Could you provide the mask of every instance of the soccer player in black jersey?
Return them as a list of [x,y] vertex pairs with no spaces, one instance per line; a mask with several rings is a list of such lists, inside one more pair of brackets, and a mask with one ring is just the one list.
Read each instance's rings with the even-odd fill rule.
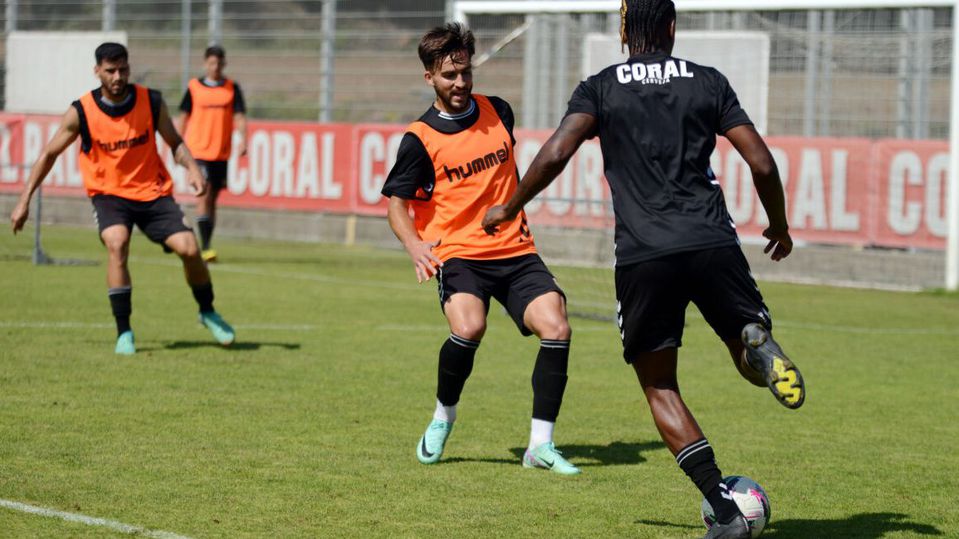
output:
[[560,173],[583,141],[598,135],[615,212],[616,289],[625,360],[634,367],[657,427],[679,465],[715,508],[718,521],[705,538],[750,538],[749,526],[724,484],[709,443],[679,394],[676,370],[687,304],[692,301],[727,347],[740,373],[755,385],[766,385],[781,404],[793,409],[801,406],[806,396],[802,376],[771,336],[772,320],[751,275],[716,177],[708,164],[719,134],[727,137],[748,164],[770,224],[763,234],[769,241],[765,250],[776,262],[787,256],[792,248],[785,211],[783,188],[773,156],[741,107],[726,78],[716,70],[671,56],[675,35],[676,12],[672,0],[622,0],[621,38],[631,54],[627,62],[609,67],[581,83],[573,93],[565,118],[534,160],[510,202],[490,209],[483,223],[487,233],[496,234],[500,223],[507,222]]

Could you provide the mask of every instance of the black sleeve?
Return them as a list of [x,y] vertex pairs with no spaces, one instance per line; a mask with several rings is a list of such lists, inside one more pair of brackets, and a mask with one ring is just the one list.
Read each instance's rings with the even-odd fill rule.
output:
[[411,133],[406,133],[402,139],[398,150],[396,162],[389,173],[381,193],[387,197],[396,196],[405,199],[430,200],[435,182],[435,168],[425,147],[420,139]]
[[511,107],[508,102],[498,97],[490,96],[488,98],[504,125],[510,136],[512,145],[515,145],[516,141],[513,133],[515,125],[515,118]]
[[243,94],[239,84],[234,81],[234,97],[233,112],[245,114],[246,112],[245,102]]
[[[600,119],[601,104],[599,94],[595,87],[596,80],[595,76],[590,78],[580,83],[574,91],[569,101],[567,111],[564,117],[576,113],[588,114]],[[594,138],[599,133],[595,132],[590,133],[588,138]]]
[[79,133],[81,141],[81,151],[84,153],[89,153],[92,147],[92,139],[82,105],[80,101],[78,100],[71,102],[71,104],[77,111],[79,119]]
[[746,113],[741,107],[737,96],[725,76],[717,72],[718,76],[719,92],[718,96],[719,100],[718,120],[717,134],[723,134],[734,127],[742,125],[752,125],[752,122]]
[[148,93],[151,111],[154,129],[157,129],[159,115],[162,107],[163,101],[161,92],[157,90],[149,89]]
[[184,94],[179,106],[179,110],[187,114],[192,114],[192,96],[191,92],[188,87]]

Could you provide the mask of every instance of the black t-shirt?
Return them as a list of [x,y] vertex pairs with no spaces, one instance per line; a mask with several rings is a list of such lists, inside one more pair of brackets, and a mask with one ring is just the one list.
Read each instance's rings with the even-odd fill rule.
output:
[[597,131],[590,137],[599,135],[604,161],[605,174],[610,186],[616,221],[616,264],[621,266],[661,257],[672,253],[738,244],[735,226],[728,213],[720,186],[710,166],[710,156],[715,148],[717,135],[737,126],[751,123],[725,77],[716,70],[660,53],[633,56],[626,63],[611,66],[582,82],[573,93],[566,114],[585,113],[597,118]]
[[[435,181],[435,171],[434,164],[423,143],[416,135],[406,132],[402,138],[398,149],[396,162],[390,171],[381,192],[385,197],[397,196],[404,199],[430,200]],[[479,118],[480,111],[474,100],[473,112],[462,117],[448,117],[432,106],[417,120],[423,122],[440,133],[449,134],[459,133],[473,126]],[[514,145],[515,141],[513,134],[515,120],[513,112],[509,104],[499,97],[489,96],[489,100],[502,121]]]

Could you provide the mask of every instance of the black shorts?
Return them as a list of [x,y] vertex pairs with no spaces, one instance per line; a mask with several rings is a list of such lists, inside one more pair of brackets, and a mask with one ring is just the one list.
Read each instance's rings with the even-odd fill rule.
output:
[[164,196],[148,202],[137,201],[111,195],[98,194],[93,196],[91,200],[94,208],[94,217],[100,233],[108,227],[116,225],[123,225],[130,231],[134,224],[153,242],[163,245],[166,239],[174,234],[185,231],[193,232],[179,206],[171,196]]
[[227,185],[228,161],[213,161],[195,160],[208,183],[208,185],[211,193],[215,193],[223,189]]
[[651,260],[616,268],[615,277],[618,306],[617,318],[624,346],[624,359],[631,364],[639,354],[681,347],[686,308],[691,301],[698,307],[707,322],[722,340],[738,339],[744,326],[756,322],[772,330],[772,321],[759,289],[750,271],[748,263],[739,246],[728,246],[716,248],[678,253]]
[[437,276],[440,305],[443,309],[446,302],[454,293],[467,293],[478,297],[483,301],[488,314],[491,296],[503,305],[523,335],[528,336],[533,334],[524,324],[523,319],[527,307],[535,299],[549,292],[557,292],[565,298],[565,295],[540,257],[536,253],[516,257],[494,260],[472,260],[456,258],[445,261]]

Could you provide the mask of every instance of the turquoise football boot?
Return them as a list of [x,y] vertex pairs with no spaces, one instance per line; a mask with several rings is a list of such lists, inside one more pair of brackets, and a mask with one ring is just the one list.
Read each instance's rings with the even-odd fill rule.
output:
[[223,346],[228,346],[234,342],[235,338],[235,333],[232,327],[215,311],[200,313],[200,321],[204,326],[208,328],[216,341]]
[[120,334],[117,339],[115,349],[115,353],[119,355],[134,355],[136,351],[134,341],[134,335],[131,329]]
[[417,459],[424,464],[432,464],[439,461],[445,448],[445,444],[450,434],[453,427],[453,423],[437,419],[433,419],[428,426],[424,434],[421,438],[417,446],[416,453]]
[[531,450],[527,449],[523,457],[522,462],[524,468],[542,468],[563,475],[576,475],[582,473],[579,469],[563,457],[560,451],[556,449],[553,442],[548,442],[540,445]]

